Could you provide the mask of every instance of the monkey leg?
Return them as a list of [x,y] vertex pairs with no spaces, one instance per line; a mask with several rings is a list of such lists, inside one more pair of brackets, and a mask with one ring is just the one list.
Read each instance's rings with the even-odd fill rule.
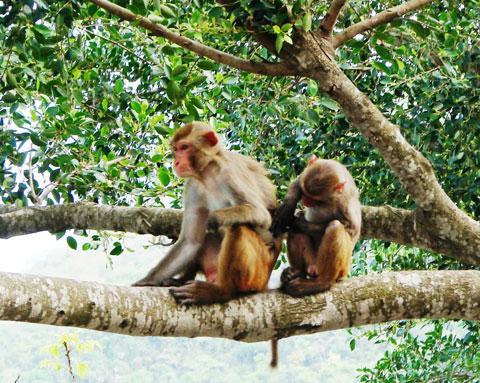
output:
[[288,282],[284,289],[287,293],[293,296],[300,296],[312,294],[327,290],[337,281],[347,276],[350,268],[353,248],[353,243],[350,236],[346,231],[344,226],[338,219],[330,222],[321,241],[317,254],[317,261],[318,277],[314,279],[297,278]]
[[311,238],[307,234],[291,231],[288,233],[287,248],[287,255],[290,265],[291,266],[283,270],[281,277],[282,288],[292,280],[301,277],[307,277],[308,267],[313,264],[316,256]]
[[227,301],[237,294],[261,291],[265,289],[275,262],[275,253],[252,228],[244,225],[236,225],[227,229],[221,245],[215,282],[192,281],[181,287],[173,288],[168,290],[179,304],[206,304]]

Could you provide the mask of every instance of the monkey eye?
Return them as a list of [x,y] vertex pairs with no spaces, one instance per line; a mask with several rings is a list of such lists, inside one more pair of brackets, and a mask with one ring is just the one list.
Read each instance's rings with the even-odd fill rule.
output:
[[183,144],[180,146],[180,150],[184,150],[188,149],[188,144]]

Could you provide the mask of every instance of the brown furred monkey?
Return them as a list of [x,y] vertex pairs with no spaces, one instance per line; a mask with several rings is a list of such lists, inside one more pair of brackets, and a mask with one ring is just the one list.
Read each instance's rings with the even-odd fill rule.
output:
[[[253,159],[224,149],[220,143],[216,134],[208,124],[200,122],[193,122],[182,127],[176,131],[171,143],[174,155],[174,170],[178,176],[187,178],[184,190],[184,212],[181,232],[179,238],[166,255],[145,277],[134,284],[134,286],[173,286],[169,291],[179,304],[205,304],[226,301],[237,294],[264,290],[279,253],[281,239],[274,240],[269,230],[271,222],[271,213],[276,208],[276,189],[266,175],[265,169]],[[206,277],[206,281],[193,280],[198,271],[203,272]]]
[[[284,270],[281,277],[282,289],[290,295],[299,296],[317,293],[328,289],[337,281],[347,276],[351,265],[351,259],[354,246],[359,239],[361,226],[361,207],[358,190],[352,177],[345,166],[334,160],[325,160],[312,156],[307,166],[298,178],[290,185],[284,202],[278,209],[274,217],[272,227],[274,235],[278,235],[290,226],[287,243],[287,251],[290,267]],[[305,208],[299,216],[295,217],[295,209],[297,204],[301,199]]]

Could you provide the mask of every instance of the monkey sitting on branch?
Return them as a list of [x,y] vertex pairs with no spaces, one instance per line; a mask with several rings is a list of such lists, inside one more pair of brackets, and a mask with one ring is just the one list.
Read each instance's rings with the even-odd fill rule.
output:
[[[361,224],[361,207],[358,190],[352,177],[345,166],[334,160],[325,160],[312,156],[303,172],[289,187],[284,203],[277,210],[273,220],[272,229],[275,236],[288,230],[287,255],[290,265],[281,275],[282,289],[291,296],[298,296],[312,294],[327,290],[335,283],[348,275],[350,268],[353,249],[360,236]],[[295,217],[295,208],[301,199],[305,210]]]
[[[220,143],[217,135],[207,123],[193,122],[182,127],[176,131],[171,142],[174,158],[174,171],[180,177],[188,178],[184,188],[184,211],[180,237],[164,258],[142,279],[136,282],[133,286],[170,286],[170,293],[179,304],[205,304],[227,301],[238,294],[261,291],[265,289],[281,248],[281,238],[275,240],[270,233],[271,215],[276,206],[276,189],[266,175],[265,169],[253,159],[224,149]],[[193,280],[198,272],[203,272],[207,281]]]

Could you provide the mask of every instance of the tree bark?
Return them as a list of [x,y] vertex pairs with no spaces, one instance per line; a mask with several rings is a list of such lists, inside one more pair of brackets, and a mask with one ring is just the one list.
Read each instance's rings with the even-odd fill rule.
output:
[[[0,205],[0,238],[8,238],[43,231],[58,232],[73,229],[106,230],[128,232],[142,234],[162,235],[173,239],[177,238],[180,232],[183,211],[175,209],[107,206],[90,203],[76,203],[54,206],[4,209],[3,215]],[[386,206],[380,207],[362,206],[362,239],[378,239],[421,248],[448,255],[461,261],[476,265],[480,265],[480,257],[474,258],[466,258],[459,250],[456,242],[449,239],[440,237],[436,232],[431,230],[431,222],[419,211],[413,211]]]
[[64,279],[4,273],[0,273],[0,320],[16,321],[75,327],[139,336],[220,337],[249,342],[253,342],[365,325],[403,319],[432,318],[480,320],[480,271],[411,271],[390,273],[354,278],[340,282],[327,292],[298,299],[276,291],[257,294],[236,299],[224,304],[186,307],[177,305],[166,288],[113,286]]

